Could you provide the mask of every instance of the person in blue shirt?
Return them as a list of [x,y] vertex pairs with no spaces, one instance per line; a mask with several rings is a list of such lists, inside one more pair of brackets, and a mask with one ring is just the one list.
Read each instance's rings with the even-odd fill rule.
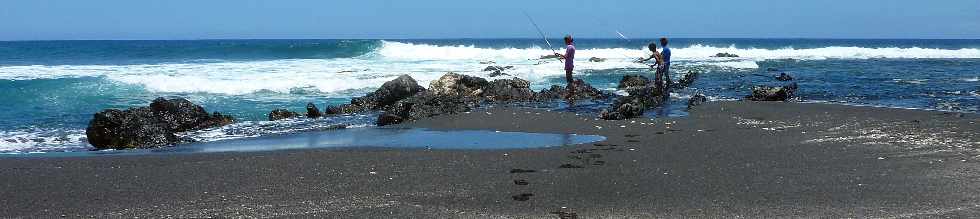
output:
[[672,85],[672,81],[670,78],[669,70],[671,61],[671,51],[668,45],[668,39],[665,37],[660,38],[660,42],[662,49],[661,55],[663,59],[663,63],[661,67],[663,72],[662,72],[664,80],[666,83],[666,88],[668,88]]

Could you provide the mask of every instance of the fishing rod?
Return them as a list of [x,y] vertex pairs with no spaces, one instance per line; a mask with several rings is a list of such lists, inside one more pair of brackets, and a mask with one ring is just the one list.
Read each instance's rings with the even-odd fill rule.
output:
[[[615,30],[615,32],[619,37],[621,39],[626,41],[628,43],[626,44],[631,44],[632,42],[629,38],[624,35],[624,34],[617,30]],[[635,59],[636,57],[631,56],[625,53],[622,53],[621,51],[620,55],[622,55],[629,59]],[[641,56],[640,58],[642,58]]]
[[[540,28],[532,18],[526,11],[522,11],[523,13],[528,19],[531,23],[536,29],[542,38],[546,43],[551,51],[553,51],[554,54],[558,54],[556,50],[554,49],[552,45],[543,32]],[[558,59],[563,63],[564,62],[559,55]]]

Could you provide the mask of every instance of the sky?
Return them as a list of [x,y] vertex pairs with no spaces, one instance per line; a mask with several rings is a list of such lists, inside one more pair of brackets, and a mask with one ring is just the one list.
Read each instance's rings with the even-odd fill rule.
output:
[[980,38],[980,0],[940,0],[936,1],[882,0],[682,0],[673,1],[651,0],[594,0],[590,1],[516,0],[477,1],[447,0],[180,0],[3,0],[0,10],[0,40],[148,39],[339,39],[362,38],[385,39],[432,38],[535,38],[539,35],[522,12],[527,11],[550,38],[572,33],[576,38],[617,38],[616,30],[631,38],[680,37],[729,38]]

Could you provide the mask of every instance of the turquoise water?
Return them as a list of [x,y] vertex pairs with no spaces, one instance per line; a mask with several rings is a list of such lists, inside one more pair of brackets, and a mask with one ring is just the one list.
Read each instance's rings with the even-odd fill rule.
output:
[[[381,84],[402,74],[410,74],[424,86],[449,71],[486,77],[484,60],[515,67],[508,74],[530,80],[535,90],[564,82],[561,63],[541,62],[535,58],[552,52],[536,39],[462,39],[458,40],[214,40],[192,41],[66,41],[0,42],[0,118],[0,153],[90,150],[84,136],[84,129],[94,113],[106,108],[122,108],[147,105],[155,97],[184,97],[211,110],[231,114],[243,121],[226,128],[187,134],[193,138],[204,141],[246,138],[312,130],[338,123],[371,126],[375,113],[317,120],[264,122],[267,113],[277,107],[303,112],[306,102],[315,102],[322,108],[327,104],[338,104],[376,89]],[[980,112],[980,40],[870,40],[772,39],[673,39],[673,78],[692,70],[703,71],[702,77],[690,88],[676,91],[666,109],[652,110],[649,116],[684,116],[683,103],[693,92],[703,92],[712,100],[736,99],[747,94],[751,86],[759,84],[778,84],[769,77],[779,72],[787,72],[795,77],[801,88],[798,94],[802,101],[868,105],[975,113]],[[648,55],[642,48],[651,40],[579,39],[576,76],[611,92],[620,78],[627,74],[652,74],[645,65],[630,62],[633,58]],[[556,102],[542,107],[589,112],[601,108],[602,104],[569,109]],[[722,52],[737,54],[740,58],[715,58],[710,56]],[[609,58],[607,62],[589,63],[589,57]]]

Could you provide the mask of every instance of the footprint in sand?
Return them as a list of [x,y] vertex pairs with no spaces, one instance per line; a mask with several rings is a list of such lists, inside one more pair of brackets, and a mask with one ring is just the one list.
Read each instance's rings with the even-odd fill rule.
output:
[[514,180],[515,185],[520,185],[522,186],[527,185],[530,183],[526,180],[522,179],[517,179],[519,180]]
[[583,168],[585,167],[577,165],[571,164],[563,164],[558,167],[560,168]]
[[528,201],[533,194],[529,193],[521,193],[523,194],[513,195],[512,198],[516,201]]
[[536,172],[535,170],[521,169],[513,169],[509,171],[511,172],[509,173],[531,173]]
[[577,213],[572,212],[568,212],[563,210],[561,211],[550,212],[551,214],[555,214],[561,219],[577,219],[578,217]]

